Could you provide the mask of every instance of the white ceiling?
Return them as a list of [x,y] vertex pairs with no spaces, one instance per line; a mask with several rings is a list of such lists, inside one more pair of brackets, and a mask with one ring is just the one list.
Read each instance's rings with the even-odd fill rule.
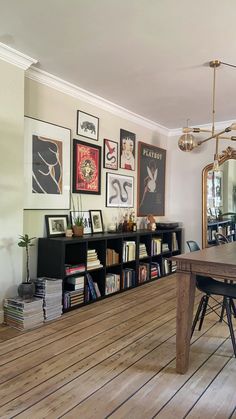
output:
[[[162,125],[169,128],[178,128],[186,124],[186,118],[190,118],[190,125],[204,124],[211,121],[213,71],[206,63],[215,58],[236,65],[236,0],[144,0],[0,0],[0,42],[37,59],[39,68],[48,72]],[[236,118],[236,69],[223,66],[217,70],[216,121],[232,120]]]

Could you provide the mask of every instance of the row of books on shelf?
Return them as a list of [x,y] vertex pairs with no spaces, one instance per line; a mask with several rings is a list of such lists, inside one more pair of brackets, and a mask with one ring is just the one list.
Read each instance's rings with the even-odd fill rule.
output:
[[110,266],[116,264],[120,263],[119,262],[119,253],[117,252],[113,249],[107,248],[106,251],[106,266]]

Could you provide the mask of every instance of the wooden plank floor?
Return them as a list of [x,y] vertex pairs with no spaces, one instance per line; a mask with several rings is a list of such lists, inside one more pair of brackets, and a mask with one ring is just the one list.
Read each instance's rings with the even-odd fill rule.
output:
[[[100,418],[160,418],[164,419],[185,418],[217,419],[236,418],[236,364],[227,326],[218,322],[215,313],[207,316],[202,332],[195,332],[192,340],[190,366],[186,375],[176,375],[175,370],[175,344],[176,290],[175,275],[171,276],[84,307],[66,314],[60,319],[28,332],[23,333],[5,326],[0,326],[0,418]],[[196,295],[197,306],[200,295]]]

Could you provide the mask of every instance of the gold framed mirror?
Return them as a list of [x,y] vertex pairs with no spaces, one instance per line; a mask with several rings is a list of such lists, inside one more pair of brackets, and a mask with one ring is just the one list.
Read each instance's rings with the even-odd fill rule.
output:
[[202,248],[209,247],[215,244],[215,233],[218,232],[226,236],[230,240],[228,241],[236,240],[236,187],[236,150],[230,147],[229,147],[219,155],[219,171],[213,171],[213,162],[205,167],[202,172]]

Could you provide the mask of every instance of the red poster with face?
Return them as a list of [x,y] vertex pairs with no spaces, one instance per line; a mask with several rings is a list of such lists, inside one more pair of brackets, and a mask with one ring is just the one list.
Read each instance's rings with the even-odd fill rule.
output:
[[74,140],[73,159],[73,193],[83,193],[100,194],[100,186],[101,164],[101,147],[86,143],[78,140]]

